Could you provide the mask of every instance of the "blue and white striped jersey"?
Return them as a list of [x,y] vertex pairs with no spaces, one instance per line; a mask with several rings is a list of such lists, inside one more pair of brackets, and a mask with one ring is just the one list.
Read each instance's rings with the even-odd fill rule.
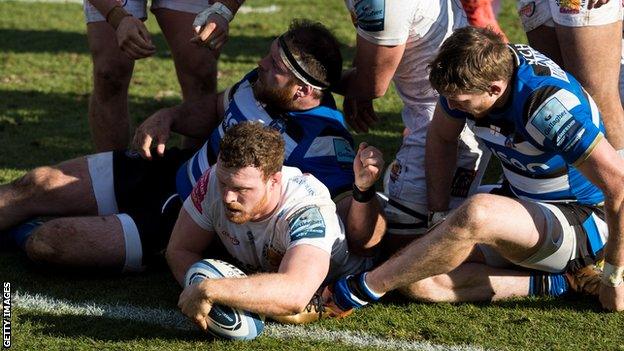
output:
[[445,98],[440,97],[441,105],[451,117],[475,121],[475,132],[501,161],[504,176],[508,181],[513,192],[520,198],[549,202],[576,202],[584,204],[598,204],[604,200],[603,193],[578,171],[575,167],[587,158],[604,134],[604,127],[596,104],[576,80],[544,55],[526,45],[514,44],[509,46],[514,55],[516,68],[510,84],[512,90],[506,106],[492,111],[484,118],[475,118],[471,115],[457,110],[451,110]]
[[326,94],[320,106],[305,111],[279,112],[270,110],[254,98],[252,85],[258,75],[255,70],[249,73],[239,82],[224,92],[224,105],[225,115],[222,121],[199,151],[179,169],[176,181],[178,193],[183,200],[189,195],[196,182],[211,165],[215,164],[219,150],[219,144],[226,130],[233,125],[245,121],[259,121],[280,131],[285,141],[285,165],[298,168],[304,173],[310,173],[322,182],[330,191],[332,197],[351,189],[354,179],[352,164],[355,156],[352,138],[345,125],[343,116],[337,109],[331,94]]

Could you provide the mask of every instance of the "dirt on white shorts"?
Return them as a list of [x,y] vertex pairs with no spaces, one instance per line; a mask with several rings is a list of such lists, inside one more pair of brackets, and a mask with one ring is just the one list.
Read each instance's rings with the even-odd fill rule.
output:
[[[196,14],[208,7],[212,1],[206,0],[152,0],[151,2],[150,11],[159,8],[165,8],[182,12],[192,13]],[[126,11],[135,17],[143,20],[147,19],[147,0],[116,0]],[[87,0],[83,0],[83,4],[86,23],[94,22],[105,21],[105,17]]]
[[609,24],[622,20],[622,2],[619,0],[612,0],[598,8],[587,10],[588,0],[519,0],[517,3],[517,9],[525,32],[528,32],[542,25],[552,27],[556,24],[562,26],[573,27],[596,26]]

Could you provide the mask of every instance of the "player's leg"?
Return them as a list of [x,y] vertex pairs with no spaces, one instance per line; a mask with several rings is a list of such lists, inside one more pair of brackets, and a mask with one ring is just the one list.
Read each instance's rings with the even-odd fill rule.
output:
[[525,296],[529,293],[531,281],[531,275],[525,271],[511,269],[492,267],[482,263],[465,263],[449,273],[426,278],[403,287],[399,288],[399,292],[412,299],[430,302],[458,302],[481,301],[494,301],[514,297]]
[[[541,205],[489,194],[477,194],[468,199],[443,222],[422,238],[412,243],[396,255],[368,274],[367,281],[374,291],[388,291],[430,277],[450,272],[458,267],[467,260],[476,244],[487,244],[511,262],[524,263],[541,249],[541,243],[548,239],[558,242],[560,232],[548,230],[552,227],[551,221]],[[568,263],[566,259],[562,267],[556,267],[562,271]],[[569,235],[566,239],[573,240]]]
[[[191,38],[195,35],[192,24],[196,14],[210,5],[207,0],[198,0],[191,4],[178,4],[162,0],[154,3],[152,10],[156,17],[171,50],[184,101],[190,101],[204,98],[208,95],[216,92],[217,62],[218,52],[190,42]],[[205,141],[185,138],[183,148],[198,148]]]
[[129,140],[128,95],[128,88],[134,65],[134,61],[125,55],[118,47],[114,29],[107,22],[100,21],[88,23],[87,28],[87,35],[93,62],[93,91],[89,103],[89,123],[96,151],[120,150],[126,148]]
[[549,3],[550,0],[519,0],[517,3],[517,9],[523,28],[526,33],[530,46],[542,53],[563,67],[563,60],[559,48],[559,44],[554,27],[554,23],[552,19],[551,10]]
[[608,139],[615,149],[619,150],[624,148],[624,114],[619,97],[618,83],[620,66],[621,52],[622,18],[622,4],[618,1],[612,1],[597,9],[587,10],[583,8],[565,8],[566,12],[557,10],[566,6],[575,7],[577,4],[551,4],[555,26],[565,70],[572,74],[590,94],[596,102],[602,114]]
[[564,68],[575,77],[594,99],[602,114],[609,142],[618,150],[624,149],[624,115],[619,94],[619,76],[621,53],[621,45],[622,21],[600,26],[572,27],[556,26],[564,63]]
[[110,216],[94,217],[74,217],[60,218],[49,221],[36,228],[26,243],[26,252],[30,259],[40,263],[46,263],[69,267],[90,267],[120,269],[129,272],[137,272],[143,270],[143,252],[141,240],[137,227],[132,218],[124,214]]
[[93,189],[87,158],[81,157],[52,166],[39,167],[29,172],[11,183],[0,186],[0,229],[6,229],[32,217],[50,215],[98,215],[98,208]]

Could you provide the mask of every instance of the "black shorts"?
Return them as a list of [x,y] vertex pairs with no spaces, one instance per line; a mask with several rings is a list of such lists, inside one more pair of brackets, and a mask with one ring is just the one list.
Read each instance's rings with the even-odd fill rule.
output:
[[179,169],[196,151],[190,150],[182,150],[174,148],[166,150],[164,156],[160,157],[153,151],[153,160],[146,160],[136,153],[129,151],[113,151],[113,163],[114,189],[118,212],[127,214],[132,218],[139,232],[143,253],[143,263],[148,264],[156,255],[166,248],[172,230],[182,205],[182,200],[177,196],[176,185],[176,175]]

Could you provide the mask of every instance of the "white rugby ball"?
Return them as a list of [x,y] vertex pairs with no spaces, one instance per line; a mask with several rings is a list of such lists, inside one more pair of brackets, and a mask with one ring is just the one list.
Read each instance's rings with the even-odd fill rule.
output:
[[[264,316],[226,306],[214,304],[208,316],[208,330],[212,335],[226,339],[237,340],[250,340],[255,338],[263,331],[264,325]],[[225,278],[234,277],[243,277],[247,275],[236,267],[224,261],[213,259],[204,259],[193,264],[186,273],[185,280],[185,285],[197,284],[205,279]]]

